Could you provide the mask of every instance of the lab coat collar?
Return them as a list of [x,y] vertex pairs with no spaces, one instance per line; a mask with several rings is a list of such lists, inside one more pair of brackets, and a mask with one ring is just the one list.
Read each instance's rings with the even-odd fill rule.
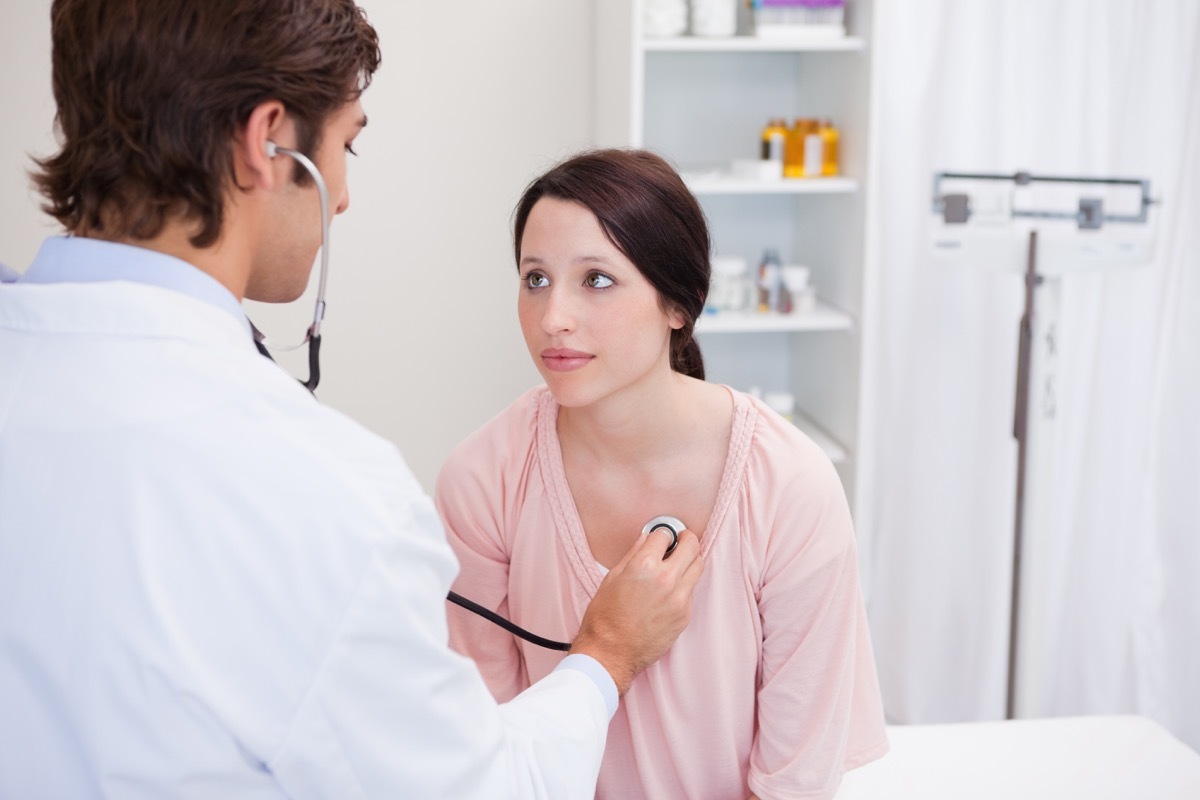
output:
[[34,261],[18,282],[29,284],[80,283],[125,281],[165,288],[205,302],[230,314],[242,325],[247,335],[251,334],[251,327],[236,297],[213,277],[186,261],[142,247],[82,237],[50,237],[44,241]]
[[248,321],[231,293],[228,304],[221,299],[224,289],[206,274],[184,262],[143,249],[84,239],[48,239],[27,272],[16,282],[0,285],[0,327],[29,332],[189,340],[209,346],[230,347],[255,352]]

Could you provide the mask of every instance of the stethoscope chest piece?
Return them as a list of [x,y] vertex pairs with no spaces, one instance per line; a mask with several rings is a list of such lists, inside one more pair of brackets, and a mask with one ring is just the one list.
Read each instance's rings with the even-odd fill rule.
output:
[[657,529],[664,529],[670,533],[672,540],[665,553],[664,558],[670,555],[678,544],[679,533],[687,527],[678,517],[667,515],[661,515],[653,518],[646,523],[642,531],[643,535],[648,535]]

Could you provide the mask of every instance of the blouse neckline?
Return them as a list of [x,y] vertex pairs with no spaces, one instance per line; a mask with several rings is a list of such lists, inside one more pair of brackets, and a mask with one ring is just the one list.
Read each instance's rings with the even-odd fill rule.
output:
[[[543,387],[538,399],[536,422],[538,458],[555,526],[576,576],[589,597],[596,592],[605,573],[590,549],[578,510],[565,475],[565,466],[556,424],[559,407],[548,388]],[[725,460],[716,498],[706,530],[701,534],[701,558],[707,558],[739,487],[749,454],[756,412],[746,395],[721,385],[731,395],[733,402],[733,416]]]

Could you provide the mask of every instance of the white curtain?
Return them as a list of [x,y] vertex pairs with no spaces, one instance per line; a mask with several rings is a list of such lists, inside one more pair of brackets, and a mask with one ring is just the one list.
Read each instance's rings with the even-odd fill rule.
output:
[[1058,428],[1054,445],[1054,528],[1045,544],[1051,571],[1038,617],[1045,628],[1037,716],[1135,712],[1156,719],[1193,747],[1200,750],[1200,4],[1191,0],[876,0],[872,50],[874,126],[869,212],[866,351],[860,520],[868,604],[887,713],[893,723],[993,720],[1004,716],[1016,446],[1011,436],[1021,279],[1017,274],[938,263],[929,254],[931,175],[936,170],[1105,176],[1149,177],[1156,197],[1157,254],[1151,265],[1064,278],[1058,359]]

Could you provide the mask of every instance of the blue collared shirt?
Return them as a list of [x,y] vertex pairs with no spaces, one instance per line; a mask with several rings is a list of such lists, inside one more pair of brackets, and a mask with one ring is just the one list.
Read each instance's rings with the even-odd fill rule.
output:
[[185,261],[162,253],[135,246],[82,237],[52,237],[45,240],[33,262],[25,273],[19,276],[9,268],[0,265],[0,282],[15,282],[33,284],[127,281],[156,286],[181,293],[225,310],[239,320],[249,335],[252,330],[238,300],[228,289],[207,273]]

